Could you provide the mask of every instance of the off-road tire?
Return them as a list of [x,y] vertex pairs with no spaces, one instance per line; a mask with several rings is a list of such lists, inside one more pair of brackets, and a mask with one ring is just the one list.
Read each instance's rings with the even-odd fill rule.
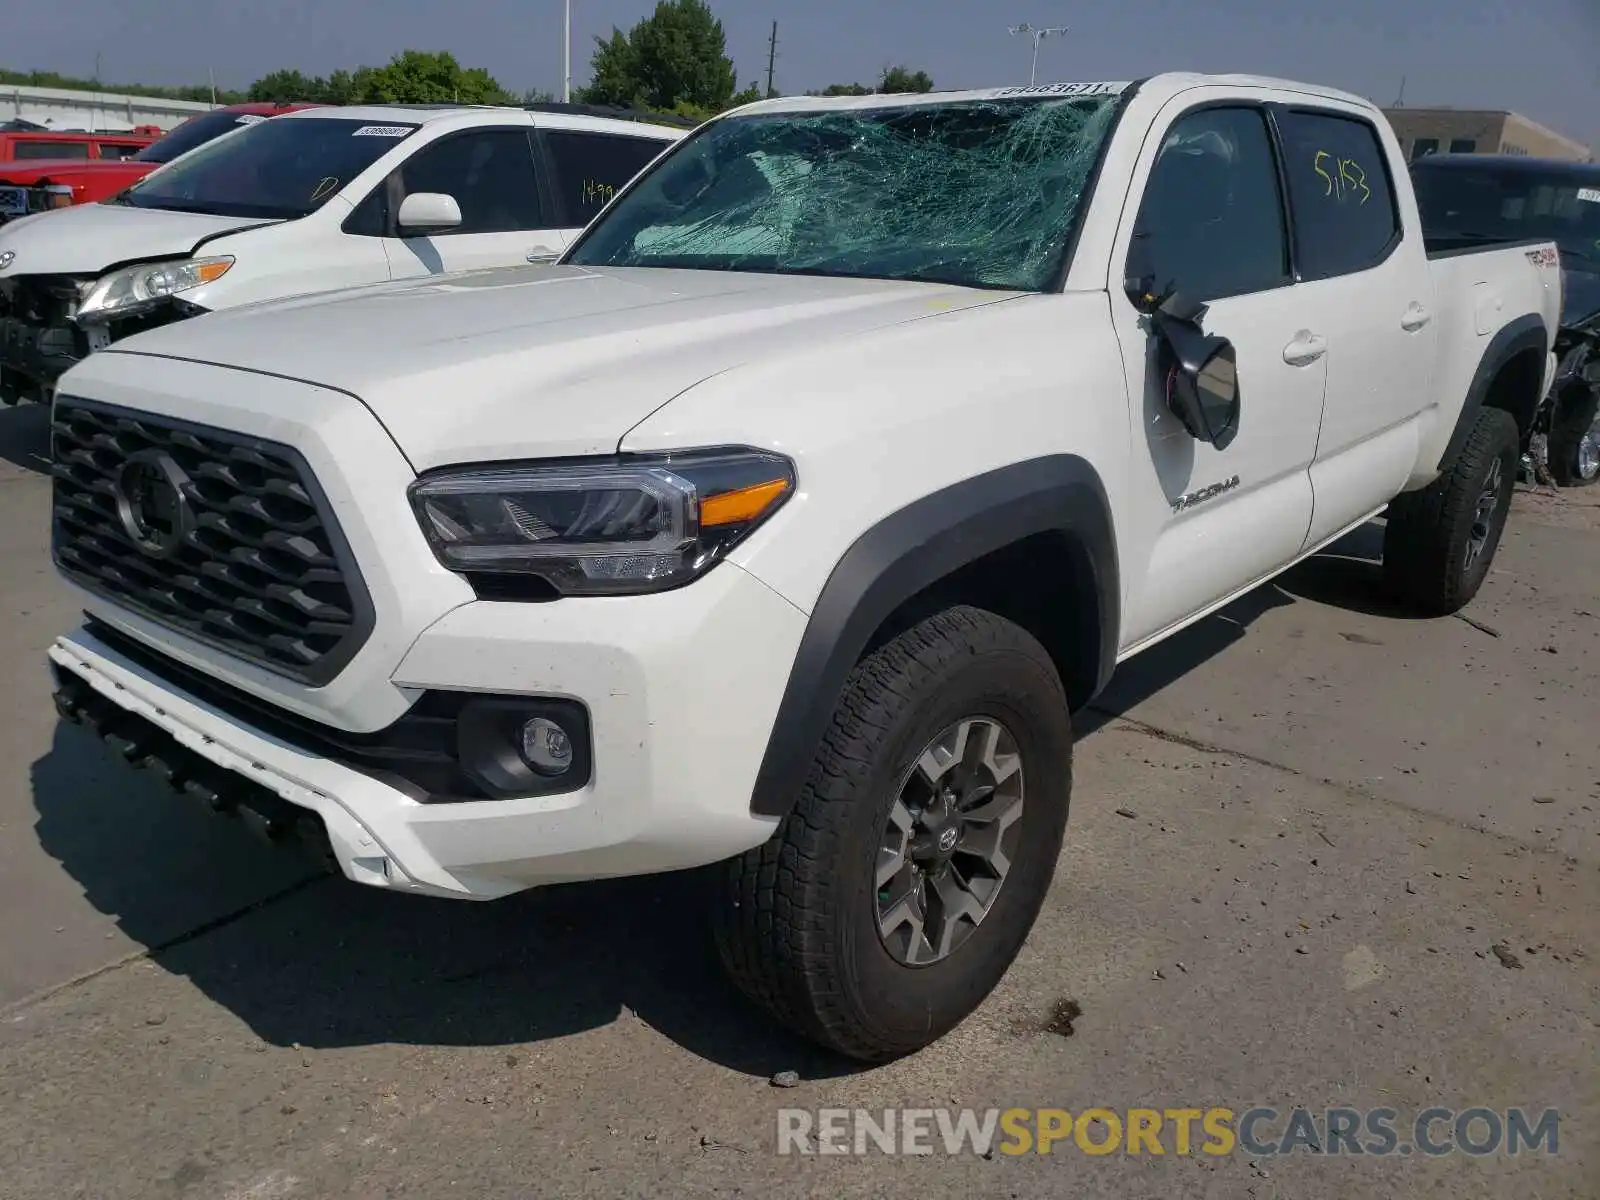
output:
[[[819,1044],[858,1060],[880,1062],[912,1053],[942,1037],[975,1010],[1006,973],[1032,927],[1049,888],[1064,836],[1071,789],[1072,728],[1067,701],[1052,659],[1024,629],[989,612],[961,605],[931,615],[864,658],[850,674],[794,807],[768,842],[719,867],[713,920],[720,957],[734,984],[779,1021]],[[1013,735],[1020,757],[1025,800],[1011,868],[985,919],[946,958],[924,966],[907,966],[890,955],[879,933],[875,857],[899,784],[925,746],[949,725],[976,713],[1001,722]]]
[[[1519,433],[1514,418],[1502,409],[1482,408],[1454,464],[1427,488],[1399,495],[1389,506],[1383,548],[1384,574],[1391,589],[1405,605],[1427,615],[1447,615],[1460,610],[1475,597],[1488,573],[1509,513],[1520,460]],[[1497,462],[1500,470],[1499,488],[1482,547],[1474,558],[1470,552],[1478,506]]]
[[1594,426],[1600,409],[1600,393],[1590,389],[1582,399],[1575,403],[1559,401],[1548,439],[1548,463],[1550,471],[1557,483],[1563,487],[1590,487],[1600,481],[1600,473],[1585,480],[1578,466],[1580,444]]

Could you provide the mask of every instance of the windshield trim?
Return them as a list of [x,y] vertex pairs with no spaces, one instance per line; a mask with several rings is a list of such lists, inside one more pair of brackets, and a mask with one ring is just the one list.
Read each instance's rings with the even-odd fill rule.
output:
[[[1108,152],[1129,105],[1148,80],[1147,76],[1128,83],[1112,96],[1110,118],[1084,183],[1077,215],[1063,239],[1059,266],[1041,288],[1021,288],[972,282],[914,279],[904,275],[888,276],[808,270],[767,271],[735,268],[678,268],[722,271],[741,274],[812,275],[830,278],[886,279],[901,282],[935,283],[945,286],[1019,294],[1055,294],[1063,291],[1075,260],[1084,225],[1096,194]],[[735,113],[710,119],[670,145],[667,150],[623,186],[577,236],[557,261],[561,265],[598,266],[571,262],[622,200],[691,144],[721,122],[748,119]],[[945,103],[956,104],[996,101],[1024,104],[1075,97],[1051,93],[1042,88],[1029,91],[1018,89],[1019,94],[953,97]],[[912,108],[906,103],[853,106],[847,110],[853,113],[879,113]],[[782,112],[787,117],[837,111],[828,106]],[[629,264],[634,270],[670,269],[647,264]],[[1095,98],[1090,95],[1075,98]]]

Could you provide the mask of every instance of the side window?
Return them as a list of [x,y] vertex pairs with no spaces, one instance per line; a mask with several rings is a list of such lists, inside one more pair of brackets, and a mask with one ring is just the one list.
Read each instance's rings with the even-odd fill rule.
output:
[[548,131],[544,135],[556,188],[560,224],[569,227],[586,226],[615,193],[670,144],[660,140],[614,135]]
[[470,132],[447,138],[424,148],[397,169],[402,186],[399,197],[419,192],[436,192],[453,195],[461,209],[463,221],[453,234],[510,232],[547,227],[538,190],[528,132],[515,129],[496,129]]
[[1384,260],[1400,231],[1386,155],[1374,129],[1362,120],[1330,114],[1288,110],[1281,116],[1288,179],[1297,235],[1298,261],[1303,279],[1315,280],[1366,270]]
[[1439,144],[1439,138],[1416,138],[1413,144],[1412,151],[1412,160],[1419,159],[1438,152]]
[[388,194],[391,184],[389,179],[376,186],[344,222],[342,228],[345,233],[361,236],[378,237],[388,236],[390,231],[390,210],[388,202]]
[[1157,293],[1171,287],[1201,302],[1274,288],[1290,281],[1284,211],[1272,143],[1262,111],[1252,108],[1217,108],[1198,111],[1181,118],[1169,131],[1145,187],[1131,249],[1128,277],[1152,282]]
[[101,158],[112,160],[127,160],[139,152],[143,147],[135,144],[103,143],[99,146]]
[[33,140],[19,140],[14,145],[14,158],[18,160],[31,159],[87,159],[89,155],[89,143],[84,141],[66,142],[57,142]]

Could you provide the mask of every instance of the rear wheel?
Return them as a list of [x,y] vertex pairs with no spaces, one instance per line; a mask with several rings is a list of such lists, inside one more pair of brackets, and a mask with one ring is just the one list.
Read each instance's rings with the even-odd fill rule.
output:
[[866,1062],[894,1058],[927,1046],[966,1018],[996,986],[1018,953],[1042,905],[1063,839],[1070,795],[1072,734],[1066,699],[1052,661],[1038,642],[1018,626],[981,610],[958,606],[929,617],[862,660],[849,679],[795,807],[768,843],[726,864],[716,919],[719,950],[731,978],[751,998],[800,1034]]
[[1503,410],[1485,408],[1479,412],[1469,437],[1450,470],[1425,489],[1400,495],[1389,506],[1384,542],[1384,572],[1391,587],[1403,602],[1423,612],[1440,615],[1456,612],[1472,600],[1487,576],[1510,510],[1519,458],[1519,433],[1514,419]]

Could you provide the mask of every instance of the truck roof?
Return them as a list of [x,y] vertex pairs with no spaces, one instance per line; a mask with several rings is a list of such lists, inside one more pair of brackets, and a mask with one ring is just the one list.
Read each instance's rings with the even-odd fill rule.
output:
[[1218,86],[1285,91],[1377,109],[1368,99],[1332,88],[1257,75],[1168,72],[1135,81],[1082,81],[920,93],[875,93],[858,96],[792,96],[758,101],[731,111],[742,114],[885,108],[926,104],[1001,99],[1048,99],[1075,96],[1121,95],[1136,89],[1142,94],[1157,93],[1172,95],[1200,86]]

